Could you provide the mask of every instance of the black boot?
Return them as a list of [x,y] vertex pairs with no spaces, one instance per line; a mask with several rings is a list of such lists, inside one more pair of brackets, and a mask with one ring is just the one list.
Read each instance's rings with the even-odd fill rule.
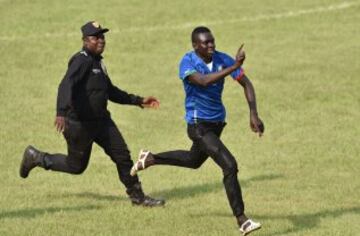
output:
[[22,161],[20,167],[20,176],[23,178],[27,178],[28,176],[30,171],[37,166],[43,166],[43,161],[45,153],[41,152],[33,147],[32,146],[28,146],[25,150],[24,152]]
[[165,200],[159,199],[155,199],[145,195],[141,187],[141,183],[140,182],[133,185],[135,186],[132,187],[127,189],[126,191],[132,203],[132,204],[137,205],[147,206],[148,207],[161,206],[165,205]]

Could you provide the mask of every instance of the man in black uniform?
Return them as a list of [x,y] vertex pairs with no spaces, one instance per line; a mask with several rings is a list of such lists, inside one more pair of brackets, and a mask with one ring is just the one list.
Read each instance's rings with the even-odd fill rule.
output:
[[120,180],[126,187],[126,191],[134,205],[157,206],[164,205],[164,201],[151,198],[143,193],[138,177],[130,175],[130,170],[133,164],[128,148],[121,134],[113,121],[107,108],[107,100],[121,104],[135,105],[141,107],[157,108],[160,102],[154,97],[140,97],[121,90],[112,84],[102,61],[102,56],[105,46],[105,39],[104,34],[109,30],[101,27],[96,21],[90,21],[81,27],[83,38],[83,49],[72,57],[69,62],[67,71],[59,86],[57,101],[57,115],[55,121],[56,129],[63,134],[67,142],[68,150],[68,155],[58,154],[51,154],[37,150],[29,145],[25,150],[20,168],[20,176],[26,178],[34,167],[38,166],[48,170],[64,172],[74,174],[81,174],[87,167],[91,152],[93,141],[102,147],[107,155],[115,162]]

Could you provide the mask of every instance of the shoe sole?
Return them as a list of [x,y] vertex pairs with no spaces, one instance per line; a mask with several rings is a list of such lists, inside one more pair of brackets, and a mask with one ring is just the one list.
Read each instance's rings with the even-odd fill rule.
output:
[[29,172],[26,173],[26,169],[24,167],[26,160],[26,154],[31,147],[32,146],[28,146],[25,150],[23,154],[23,158],[21,163],[19,173],[22,178],[27,178],[29,174]]
[[261,225],[260,227],[254,229],[248,232],[242,234],[245,236],[260,229],[261,229]]
[[132,203],[132,206],[142,207],[146,208],[161,207],[165,207],[166,203],[164,201],[164,203],[156,205],[145,205],[141,203],[137,204],[138,203]]
[[144,204],[144,202],[138,203],[132,202],[132,205],[135,206],[150,207],[165,207],[166,203],[166,201],[164,200],[159,200],[159,204],[155,204],[153,205],[149,204],[149,205]]

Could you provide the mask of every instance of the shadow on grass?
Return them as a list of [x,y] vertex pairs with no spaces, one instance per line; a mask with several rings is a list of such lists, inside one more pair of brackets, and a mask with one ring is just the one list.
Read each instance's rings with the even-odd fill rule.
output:
[[[167,199],[180,199],[189,198],[194,196],[218,191],[224,188],[221,182],[217,182],[215,183],[209,183],[201,184],[190,186],[186,186],[177,188],[173,188],[168,190],[162,190],[157,192],[153,192],[148,195],[156,197],[159,196],[164,197]],[[52,197],[59,197],[63,198],[70,197],[77,197],[90,199],[102,201],[130,201],[127,197],[116,195],[105,195],[97,193],[91,192],[84,192],[80,193],[74,193],[64,194],[60,196],[58,195]],[[284,177],[281,175],[277,175],[271,174],[273,175],[264,175],[256,176],[246,180],[240,182],[242,187],[248,186],[251,182],[260,181],[266,181],[280,178]]]
[[319,224],[321,219],[327,217],[331,217],[335,218],[347,214],[360,214],[360,207],[354,207],[350,208],[338,209],[330,210],[326,210],[318,212],[305,214],[293,215],[275,215],[271,216],[254,215],[254,218],[258,219],[281,220],[286,220],[290,221],[293,225],[293,227],[282,232],[273,232],[268,236],[283,234],[296,232],[308,229],[316,228]]
[[4,211],[0,212],[0,221],[1,219],[10,218],[33,218],[46,214],[53,214],[59,212],[74,212],[83,211],[96,210],[101,208],[100,206],[94,205],[89,205],[87,206],[64,207],[57,207],[39,208],[19,209],[20,210]]
[[61,198],[65,197],[76,197],[90,199],[101,201],[128,201],[130,200],[126,197],[121,196],[117,195],[105,195],[97,193],[91,192],[83,192],[81,193],[77,193],[65,194],[61,195]]
[[[313,229],[317,227],[320,223],[322,218],[331,217],[335,218],[347,214],[360,214],[360,207],[353,207],[351,208],[346,208],[330,210],[326,210],[318,212],[305,214],[293,215],[251,215],[252,218],[262,221],[263,220],[274,220],[289,221],[292,223],[292,227],[283,231],[277,232],[269,232],[265,235],[270,236],[281,235],[289,233],[293,233],[305,230]],[[221,217],[234,218],[230,213],[226,213],[212,212],[214,213],[198,214],[191,214],[192,217]]]
[[[159,192],[153,192],[152,191],[151,196],[161,196],[166,198],[167,199],[181,199],[195,197],[193,196],[199,195],[216,192],[225,188],[221,182],[215,182],[213,183],[208,183],[189,186],[180,187],[176,187],[171,189],[158,191]],[[269,175],[265,175],[255,176],[250,178],[246,180],[240,180],[240,184],[242,188],[246,187],[247,186],[253,182],[262,181],[267,181],[282,178],[284,177],[281,175],[271,174]]]

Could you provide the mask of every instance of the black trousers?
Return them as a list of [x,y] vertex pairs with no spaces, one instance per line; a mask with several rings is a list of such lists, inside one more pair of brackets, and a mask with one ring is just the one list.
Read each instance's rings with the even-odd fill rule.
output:
[[237,177],[238,168],[237,167],[237,163],[234,157],[219,138],[226,123],[220,122],[216,123],[208,122],[201,122],[196,124],[189,124],[187,130],[189,138],[193,141],[190,151],[178,150],[154,154],[155,164],[161,164],[178,166],[196,169],[200,167],[207,159],[210,156],[222,170],[223,174],[223,182],[230,205],[235,216],[241,216],[244,212],[244,205],[241,190]]
[[89,160],[93,143],[96,143],[103,148],[106,153],[116,165],[120,181],[128,188],[130,188],[139,181],[136,175],[135,177],[130,176],[130,170],[133,164],[133,163],[130,157],[130,153],[124,139],[115,124],[110,117],[102,120],[83,122],[67,119],[64,134],[67,143],[68,151],[68,155],[58,154],[50,154],[46,153],[44,157],[44,168],[47,169],[74,174],[80,174],[84,172],[88,165]]

